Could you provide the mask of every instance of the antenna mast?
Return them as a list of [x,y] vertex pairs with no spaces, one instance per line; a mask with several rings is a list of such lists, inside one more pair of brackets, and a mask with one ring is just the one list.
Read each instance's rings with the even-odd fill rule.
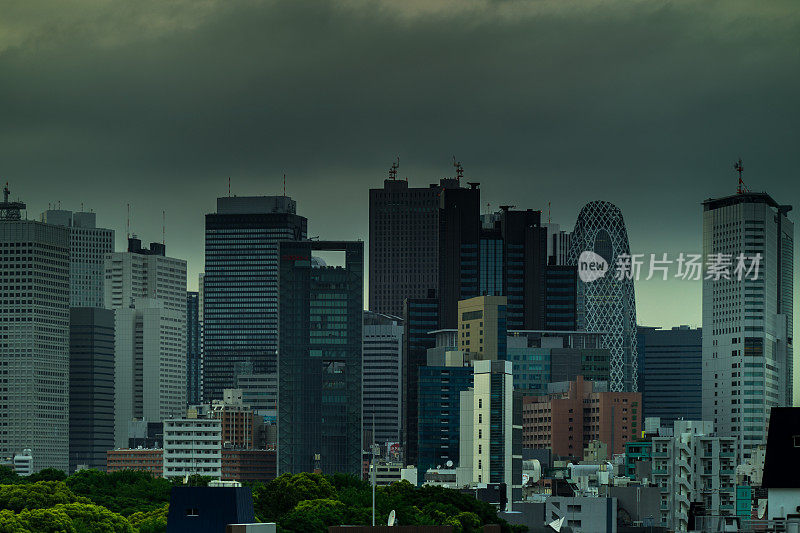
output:
[[130,239],[130,203],[128,203],[127,206],[127,217],[126,222],[127,238]]
[[165,245],[165,210],[162,210],[162,245]]
[[389,171],[389,178],[392,180],[396,180],[399,166],[399,156],[397,156],[395,160],[392,164]]
[[455,156],[453,156],[453,165],[456,169],[456,178],[460,183],[460,179],[463,178],[464,172],[463,167],[460,161],[457,161]]
[[283,177],[283,193],[284,199],[286,196],[286,176],[284,172]]
[[734,168],[737,173],[738,171],[738,177],[737,194],[743,194],[743,192],[750,192],[749,188],[745,184],[742,179],[743,167],[742,160],[740,157],[737,162],[734,163]]
[[21,210],[26,209],[26,204],[22,202],[12,202],[9,200],[10,196],[10,191],[8,181],[3,190],[3,201],[0,205],[0,220],[21,220]]

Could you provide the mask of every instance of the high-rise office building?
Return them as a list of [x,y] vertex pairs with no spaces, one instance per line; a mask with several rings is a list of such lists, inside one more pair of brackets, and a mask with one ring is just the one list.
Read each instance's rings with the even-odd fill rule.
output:
[[223,197],[217,199],[217,213],[206,214],[205,269],[203,289],[203,398],[206,402],[222,398],[223,389],[235,387],[237,363],[252,363],[252,371],[257,374],[274,373],[277,368],[278,326],[278,243],[282,241],[298,241],[306,238],[307,220],[296,214],[296,202],[287,196],[260,196],[256,197]]
[[458,186],[456,180],[443,180],[438,184],[432,184],[428,187],[410,188],[406,180],[396,180],[396,166],[393,166],[389,179],[385,179],[383,189],[370,189],[369,242],[369,309],[374,312],[398,316],[402,316],[404,299],[426,298],[429,290],[437,290],[439,282],[439,229],[439,197],[442,187]]
[[187,404],[194,405],[201,403],[202,399],[201,388],[202,381],[201,350],[201,325],[199,315],[199,292],[187,291],[187,298],[186,318],[187,330],[186,337],[187,345],[186,349],[187,355],[186,363],[187,385]]
[[150,248],[143,248],[139,239],[129,238],[128,251],[108,254],[106,258],[105,303],[107,308],[115,310],[115,442],[117,447],[126,447],[128,440],[128,426],[132,419],[145,419],[153,422],[167,419],[185,412],[187,387],[186,370],[186,320],[187,312],[186,279],[186,260],[166,257],[164,244],[151,243]]
[[577,305],[577,322],[579,330],[604,333],[604,344],[611,352],[611,375],[610,390],[615,391],[635,391],[637,387],[637,352],[634,280],[625,275],[620,280],[615,272],[620,258],[630,257],[630,248],[622,212],[612,203],[601,201],[594,201],[585,205],[580,211],[570,242],[569,262],[580,270],[579,260],[583,252],[593,252],[604,259],[609,268],[605,275],[592,281],[578,281]]
[[549,264],[545,267],[544,280],[544,305],[543,328],[549,331],[575,331],[577,327],[577,287],[578,281],[577,270],[575,266],[553,264]]
[[[713,421],[718,435],[737,437],[740,459],[749,458],[754,447],[765,443],[769,412],[772,407],[792,405],[794,365],[792,344],[793,326],[793,224],[787,216],[792,206],[778,204],[767,193],[746,193],[703,201],[703,258],[706,265],[703,286],[702,384],[703,420]],[[740,277],[737,272],[740,254],[747,269],[754,267],[754,258],[760,257],[758,272],[745,270]]]
[[[438,329],[439,320],[438,316],[439,307],[438,300],[433,296],[436,291],[432,290],[428,298],[407,299],[404,303],[404,334],[402,402],[402,417],[403,423],[402,440],[406,464],[417,464],[418,458],[418,444],[417,440],[419,419],[418,406],[418,392],[419,368],[427,364],[427,350],[436,346],[436,336],[431,333]],[[453,334],[453,346],[455,347],[456,338]]]
[[554,382],[574,381],[579,375],[588,381],[608,383],[610,377],[609,370],[610,355],[608,348],[601,348],[602,334],[596,333],[559,331],[510,331],[507,342],[507,359],[513,363],[514,388],[529,394],[546,394],[548,385]]
[[662,426],[671,427],[676,420],[702,420],[702,328],[691,328],[687,326],[674,327],[669,329],[641,326],[638,329],[639,371],[639,390],[642,394],[643,408],[645,417],[659,417]]
[[522,475],[522,453],[521,444],[522,424],[521,395],[513,393],[512,362],[499,360],[475,360],[474,365],[473,388],[460,393],[460,456],[457,472],[462,472],[470,484],[505,484],[506,490],[505,502],[508,504],[521,497]]
[[375,443],[400,442],[401,430],[401,401],[403,334],[404,327],[400,318],[364,310],[363,341],[363,361],[362,365],[363,381],[362,403],[363,421],[365,433],[374,431],[372,439]]
[[564,260],[568,234],[558,231],[558,224],[541,223],[541,212],[532,210],[516,211],[507,206],[501,206],[501,211],[482,215],[480,239],[480,295],[504,295],[507,299],[508,328],[518,330],[576,330],[576,267],[567,265]]
[[114,448],[114,342],[115,322],[114,311],[100,308],[85,308],[75,307],[70,309],[70,349],[69,374],[70,378],[69,401],[69,472],[74,472],[79,466],[103,470],[106,466],[106,452]]
[[458,301],[458,339],[459,347],[462,351],[471,353],[470,359],[481,359],[502,360],[506,359],[507,332],[507,298],[503,296],[481,296]]
[[[427,470],[431,468],[452,468],[459,460],[460,393],[473,385],[473,370],[465,359],[465,353],[454,347],[438,346],[428,351],[427,365],[419,368],[418,393],[418,410],[419,414],[417,442],[418,458],[416,463],[419,481],[424,481]],[[438,334],[439,339],[444,338]]]
[[[319,471],[326,473],[343,472],[357,474],[361,471],[362,431],[362,396],[363,264],[363,242],[302,241],[298,242],[281,242],[279,252],[279,298],[280,320],[278,371],[279,385],[278,408],[278,474]],[[341,266],[329,266],[318,256],[330,251],[344,258]],[[205,319],[210,319],[208,306]]]
[[42,222],[67,227],[70,235],[70,307],[93,307],[102,308],[104,304],[104,264],[106,254],[114,252],[114,229],[96,228],[96,214],[92,212],[74,212],[66,210],[47,210],[41,216]]
[[469,188],[457,187],[445,187],[441,189],[439,209],[439,280],[438,291],[440,328],[455,328],[458,321],[458,301],[465,299],[472,298],[480,295],[480,235],[481,231],[480,212],[480,190],[477,183],[471,181]]
[[68,469],[69,419],[69,269],[70,265],[69,232],[66,228],[22,219],[20,211],[25,208],[25,203],[9,201],[9,192],[6,186],[0,209],[0,330],[0,374],[3,382],[0,388],[0,455],[11,458],[29,448],[33,457],[32,469],[36,471],[46,468]]

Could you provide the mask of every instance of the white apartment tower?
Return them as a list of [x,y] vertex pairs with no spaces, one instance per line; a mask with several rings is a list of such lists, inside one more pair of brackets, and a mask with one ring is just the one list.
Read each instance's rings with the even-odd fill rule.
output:
[[522,456],[520,447],[522,430],[521,403],[517,400],[516,411],[513,387],[513,366],[510,361],[494,360],[474,360],[473,365],[473,388],[460,393],[460,418],[459,463],[457,470],[457,483],[461,485],[468,484],[472,486],[489,483],[505,483],[507,510],[511,510],[511,503],[521,495]]
[[676,420],[674,424],[674,434],[670,437],[653,437],[652,442],[652,480],[659,488],[661,500],[660,511],[660,525],[672,531],[687,531],[689,524],[689,511],[691,502],[702,502],[709,516],[735,515],[736,485],[736,439],[732,437],[718,437],[713,432],[713,423],[706,421],[694,421]]
[[15,457],[27,450],[33,458],[31,472],[47,468],[68,469],[69,423],[68,408],[69,404],[70,238],[67,228],[21,219],[20,210],[26,207],[20,202],[9,202],[7,186],[4,201],[0,203],[0,457]]
[[164,421],[163,428],[164,447],[163,456],[163,474],[164,478],[182,477],[195,474],[219,479],[221,475],[222,440],[221,419],[199,418],[181,418]]
[[115,343],[115,446],[128,447],[128,424],[134,419],[160,421],[184,414],[186,404],[186,261],[165,256],[164,244],[151,243],[150,249],[142,248],[140,239],[129,238],[128,251],[106,255],[105,306],[116,311]]
[[[791,406],[793,402],[794,363],[792,346],[793,328],[793,223],[786,217],[792,206],[779,204],[766,193],[744,192],[736,195],[703,201],[703,258],[706,268],[703,285],[702,391],[703,419],[713,421],[719,436],[737,437],[740,460],[750,457],[754,448],[765,443],[770,410],[774,406]],[[745,266],[750,269],[756,256],[760,257],[758,273],[743,271],[742,280],[736,272],[738,254],[743,254]],[[710,271],[709,263],[730,262],[728,277]]]
[[74,212],[66,210],[47,210],[41,216],[42,222],[67,227],[69,231],[70,257],[70,307],[91,307],[100,308],[104,307],[104,270],[105,256],[114,251],[114,229],[96,228],[96,214],[92,212]]

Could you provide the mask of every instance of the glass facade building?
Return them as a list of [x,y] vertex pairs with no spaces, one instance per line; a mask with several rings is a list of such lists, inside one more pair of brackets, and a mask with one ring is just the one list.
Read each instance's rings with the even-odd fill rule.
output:
[[225,197],[217,199],[217,212],[206,216],[205,241],[205,267],[203,305],[203,402],[222,398],[222,390],[235,387],[237,363],[251,363],[253,372],[259,374],[277,372],[278,316],[278,244],[283,241],[296,241],[306,238],[307,220],[296,214],[296,204],[291,198],[283,196],[262,197]]
[[[738,437],[740,459],[749,458],[753,449],[766,442],[766,428],[771,407],[792,406],[794,393],[793,327],[793,222],[787,217],[792,206],[779,204],[767,193],[746,193],[703,201],[703,257],[709,261],[718,258],[721,265],[729,263],[728,276],[705,276],[703,282],[702,384],[703,420],[713,421],[719,436]],[[746,266],[751,267],[753,257],[760,256],[758,275],[743,275],[741,281],[735,273],[740,253]]]
[[196,405],[202,402],[201,389],[201,375],[202,371],[201,360],[201,325],[199,317],[199,293],[190,291],[187,294],[187,316],[186,320],[187,328],[187,334],[186,338],[187,344],[187,404],[192,405]]
[[430,333],[438,328],[438,312],[439,308],[438,299],[431,297],[422,299],[407,299],[404,303],[404,347],[402,401],[403,436],[402,440],[404,448],[406,464],[417,464],[418,407],[418,392],[419,368],[427,364],[427,350],[436,346],[436,337]]
[[[280,243],[280,324],[278,370],[278,474],[320,471],[327,474],[341,472],[359,475],[361,471],[362,429],[362,340],[363,318],[363,242],[302,241]],[[314,252],[344,252],[344,266],[327,266]]]
[[579,279],[577,285],[577,329],[592,332],[603,333],[603,346],[609,349],[611,354],[610,375],[610,391],[636,391],[638,386],[637,367],[636,310],[633,278],[616,279],[616,267],[620,256],[630,256],[630,247],[622,213],[618,207],[606,201],[594,201],[585,205],[580,211],[570,242],[569,262],[580,270],[579,259],[583,252],[594,252],[605,260],[609,268],[605,276],[593,281],[585,282]]
[[69,472],[75,472],[80,465],[104,471],[106,467],[106,451],[114,449],[114,403],[115,385],[114,381],[115,325],[115,314],[113,310],[98,308],[70,308],[69,420]]
[[694,420],[702,420],[702,329],[685,326],[676,327],[668,330],[652,327],[639,326],[638,331],[638,347],[641,364],[639,376],[642,394],[644,417],[660,417],[662,427],[672,427],[677,419]]
[[419,480],[424,480],[424,474],[429,468],[446,467],[448,461],[458,464],[459,457],[460,393],[473,385],[473,368],[469,366],[424,366],[419,369],[418,397],[419,417],[418,442],[419,457],[417,463]]

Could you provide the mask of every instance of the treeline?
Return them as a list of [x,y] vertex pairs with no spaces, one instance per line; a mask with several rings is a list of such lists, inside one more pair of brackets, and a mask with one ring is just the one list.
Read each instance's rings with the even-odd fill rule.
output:
[[[0,532],[30,533],[165,533],[170,489],[182,481],[171,481],[140,471],[102,472],[95,470],[84,470],[69,476],[58,470],[45,470],[28,477],[19,477],[6,467],[0,467]],[[372,519],[372,503],[371,486],[366,482],[345,474],[324,475],[303,473],[295,475],[285,474],[270,482],[248,484],[252,491],[257,522],[277,522],[280,532],[322,533],[331,525],[369,525]],[[398,525],[452,525],[455,533],[472,533],[486,524],[500,524],[504,533],[511,533],[513,529],[498,517],[494,507],[461,492],[437,487],[417,488],[404,481],[376,489],[376,524],[386,524],[391,510],[395,511]],[[206,485],[210,479],[197,476],[191,479],[191,485]]]

